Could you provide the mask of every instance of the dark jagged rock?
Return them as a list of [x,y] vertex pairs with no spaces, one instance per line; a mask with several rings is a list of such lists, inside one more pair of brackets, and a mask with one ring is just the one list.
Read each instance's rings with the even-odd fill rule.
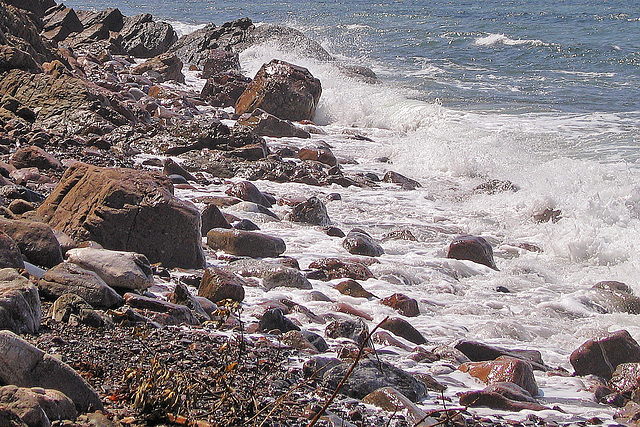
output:
[[109,249],[131,251],[146,255],[151,263],[160,262],[167,267],[202,268],[205,264],[201,241],[201,226],[200,213],[193,204],[179,200],[174,196],[171,184],[162,175],[128,169],[108,169],[77,163],[68,169],[56,188],[37,211],[53,227],[64,232],[77,241],[92,240]]
[[489,267],[495,270],[498,270],[493,257],[493,251],[491,246],[484,238],[477,236],[464,235],[458,237],[451,243],[446,257],[461,260],[469,260]]
[[234,106],[238,99],[246,89],[247,85],[251,82],[251,79],[236,72],[226,72],[214,75],[207,80],[200,94],[202,98],[206,99],[209,104],[216,107],[225,107]]
[[531,364],[534,369],[545,371],[550,369],[544,363],[540,352],[536,350],[526,350],[508,349],[492,346],[474,341],[461,340],[453,347],[460,351],[472,361],[487,361],[494,360],[501,356],[507,356],[524,360]]
[[279,60],[274,60],[263,65],[245,91],[238,100],[235,107],[237,114],[243,114],[259,108],[284,120],[300,121],[312,119],[322,91],[320,81],[311,75],[307,69]]
[[406,321],[403,319],[395,317],[392,317],[383,322],[380,327],[389,331],[396,335],[405,339],[415,344],[421,345],[427,343],[427,341],[421,333]]
[[356,255],[361,255],[375,257],[381,256],[384,252],[384,249],[378,244],[377,244],[369,234],[360,228],[353,228],[347,235],[343,241],[342,246],[350,253]]
[[[0,37],[0,44],[9,46],[17,49],[31,56],[38,65],[60,58],[49,42],[44,39],[40,36],[40,29],[39,25],[31,19],[26,11],[12,6],[7,6],[7,1],[0,3],[0,31],[2,34]],[[10,3],[25,9],[29,10],[31,5],[39,8],[36,0],[11,0]],[[43,6],[47,3],[43,2]]]
[[310,138],[310,134],[306,131],[297,127],[287,120],[282,120],[275,116],[266,112],[257,107],[253,112],[249,112],[241,115],[238,119],[237,126],[247,127],[257,134],[262,136],[277,137],[287,137]]
[[31,55],[15,47],[3,45],[0,48],[0,72],[4,72],[13,69],[18,69],[35,73],[41,71],[40,67],[36,62]]
[[337,319],[328,324],[325,330],[326,336],[333,339],[340,338],[347,338],[352,340],[359,345],[363,344],[369,334],[369,330],[365,322],[360,319]]
[[122,39],[122,46],[125,52],[132,56],[142,58],[151,58],[162,54],[168,51],[178,39],[174,29],[167,23],[153,21],[153,17],[149,14],[143,14],[124,18],[123,28],[120,32]]
[[108,8],[100,11],[77,11],[76,13],[82,24],[85,29],[93,26],[96,24],[103,24],[109,31],[116,32],[120,32],[124,25],[124,17],[118,8]]
[[209,119],[207,120],[191,120],[187,122],[180,122],[168,129],[170,134],[179,137],[187,136],[187,145],[179,145],[166,150],[166,155],[177,155],[186,153],[193,150],[212,149],[229,149],[229,146],[241,146],[243,142],[233,137],[231,130],[217,119]]
[[167,175],[180,175],[188,181],[197,181],[199,180],[173,160],[168,158],[163,161],[163,172]]
[[74,9],[61,5],[51,10],[44,18],[44,37],[54,41],[59,42],[65,39],[72,33],[82,32],[84,28]]
[[259,322],[259,330],[267,332],[273,330],[279,330],[283,333],[294,330],[296,331],[300,331],[300,328],[296,325],[289,319],[285,317],[281,309],[277,308],[266,311],[263,315]]
[[171,51],[175,52],[184,63],[196,65],[202,69],[209,55],[209,50],[214,49],[221,49],[227,51],[231,51],[233,47],[242,42],[246,41],[248,32],[253,28],[253,24],[251,20],[247,18],[243,18],[234,21],[225,23],[220,26],[209,24],[203,28],[182,37],[172,46]]
[[33,13],[36,17],[42,18],[45,16],[45,12],[56,4],[54,0],[3,0],[3,2],[19,8]]
[[208,204],[202,212],[201,215],[202,221],[202,225],[201,232],[202,236],[206,236],[208,232],[212,229],[217,228],[223,228],[227,229],[232,228],[231,226],[215,204]]
[[272,205],[271,201],[252,183],[248,181],[242,181],[233,185],[224,192],[228,195],[233,196],[245,201],[256,203],[263,206],[267,207],[271,207]]
[[606,379],[610,379],[617,366],[623,363],[640,363],[640,347],[637,343],[626,330],[620,330],[612,333],[598,340],[589,340],[583,344],[571,354],[570,361],[577,375],[584,376],[582,375],[594,374]]
[[316,225],[326,226],[332,223],[329,218],[326,207],[322,201],[316,197],[312,197],[304,202],[295,205],[288,217],[291,221]]
[[384,176],[382,180],[384,182],[400,184],[403,189],[409,190],[413,190],[423,186],[419,182],[404,176],[396,172],[388,171]]
[[213,77],[222,73],[235,72],[240,72],[240,63],[238,54],[220,49],[210,49],[206,51],[206,55],[202,63],[202,69],[201,78],[208,79]]

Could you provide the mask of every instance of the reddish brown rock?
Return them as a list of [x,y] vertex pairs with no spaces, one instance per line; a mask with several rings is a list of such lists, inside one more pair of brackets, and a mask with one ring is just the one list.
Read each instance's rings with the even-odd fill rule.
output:
[[543,362],[541,353],[536,350],[505,349],[501,347],[491,346],[480,342],[465,340],[461,340],[453,347],[457,350],[461,352],[471,360],[475,362],[480,361],[485,361],[494,360],[501,356],[507,356],[524,360],[530,363],[534,369],[546,371],[549,369]]
[[394,318],[389,318],[382,323],[380,327],[391,332],[396,335],[405,339],[415,344],[421,345],[427,343],[427,341],[421,333],[405,320],[397,317],[392,317]]
[[32,221],[22,220],[9,220],[0,218],[0,230],[8,235],[17,245],[23,255],[32,263],[39,266],[48,267],[53,267],[63,261],[60,245],[55,236],[52,229],[46,224]]
[[626,393],[638,389],[640,385],[640,363],[624,363],[617,366],[617,367],[608,383],[609,386],[614,390],[620,393]]
[[246,89],[251,79],[244,76],[238,73],[232,72],[227,72],[215,75],[207,80],[201,92],[201,97],[207,100],[212,106],[219,107],[227,107],[235,105],[238,99]]
[[164,53],[142,63],[131,70],[132,74],[142,74],[146,72],[152,71],[156,73],[160,76],[159,81],[162,82],[172,80],[180,83],[184,83],[184,76],[182,73],[183,64],[174,53]]
[[235,105],[236,113],[241,114],[253,112],[257,107],[284,120],[300,121],[312,119],[322,91],[320,81],[312,76],[306,68],[296,66],[280,60],[274,60],[263,65],[245,91],[240,97]]
[[385,182],[392,183],[400,184],[403,189],[412,190],[416,188],[422,187],[420,183],[414,180],[404,176],[396,172],[388,171],[384,176],[382,180]]
[[208,232],[212,229],[217,228],[223,228],[228,229],[232,228],[231,226],[217,206],[212,203],[207,205],[201,214],[202,223],[201,232],[202,236],[206,236]]
[[334,289],[338,290],[342,294],[358,298],[365,298],[369,299],[373,298],[377,298],[376,296],[363,288],[361,284],[354,280],[347,280],[341,282],[334,286]]
[[378,244],[374,240],[367,232],[359,228],[353,228],[347,235],[343,241],[342,246],[350,253],[356,255],[361,255],[375,257],[381,256],[384,252],[384,249]]
[[306,131],[297,127],[288,120],[283,120],[258,108],[252,112],[243,114],[238,118],[237,125],[241,127],[245,127],[259,135],[278,138],[285,137],[310,138],[310,134]]
[[487,384],[491,384],[499,382],[508,382],[513,383],[521,387],[527,391],[533,396],[538,395],[538,387],[533,374],[533,370],[530,364],[524,361],[504,356],[502,356],[493,361],[481,362],[470,362],[462,364],[459,369],[463,372],[465,372]]
[[272,207],[272,202],[252,183],[248,181],[242,181],[233,185],[225,191],[227,195],[233,196],[245,201],[249,201],[255,203],[268,207]]
[[417,300],[400,293],[396,293],[379,301],[385,305],[389,306],[396,310],[401,314],[408,317],[414,317],[419,315],[420,313]]
[[458,237],[450,244],[447,257],[460,260],[469,260],[489,267],[495,270],[498,270],[493,257],[493,251],[491,246],[484,238],[477,236],[464,235]]
[[326,258],[312,262],[309,266],[309,268],[318,270],[323,274],[316,277],[320,280],[330,280],[340,278],[348,278],[356,280],[366,280],[370,278],[374,278],[374,276],[366,265],[360,262],[356,262],[338,259],[336,258]]
[[216,250],[222,250],[229,254],[257,258],[277,257],[286,251],[286,247],[285,243],[281,238],[269,236],[264,234],[250,231],[216,229],[212,229],[207,234],[207,246]]
[[234,274],[215,267],[211,267],[206,269],[200,284],[198,292],[198,296],[204,297],[213,302],[218,302],[227,299],[240,302],[244,300],[245,292],[244,287],[248,285],[244,279]]
[[589,340],[583,344],[571,354],[570,361],[577,375],[581,376],[591,374],[597,375],[606,379],[610,379],[617,366],[623,363],[636,363],[640,362],[640,347],[637,343],[626,330],[620,330],[598,340]]
[[163,176],[145,171],[115,168],[102,168],[77,162],[67,170],[57,187],[39,208],[38,213],[53,227],[64,232],[77,242],[92,240],[108,249],[128,251],[144,254],[151,263],[161,262],[165,267],[202,268],[205,264],[201,241],[201,224],[200,213],[193,204],[179,200],[173,194],[173,187]]
[[317,161],[330,166],[336,166],[338,163],[337,159],[328,147],[319,147],[317,148],[302,148],[298,151],[297,155],[299,159],[304,160],[310,160]]
[[10,268],[19,269],[24,268],[24,263],[22,255],[19,248],[14,240],[10,236],[5,233],[0,231],[0,268]]
[[312,197],[301,203],[296,204],[288,217],[291,221],[296,222],[325,226],[331,223],[325,204],[321,200],[316,197]]
[[12,166],[18,169],[33,167],[41,169],[62,169],[62,163],[52,155],[46,152],[41,148],[37,146],[29,146],[27,147],[19,148],[13,155],[10,162]]

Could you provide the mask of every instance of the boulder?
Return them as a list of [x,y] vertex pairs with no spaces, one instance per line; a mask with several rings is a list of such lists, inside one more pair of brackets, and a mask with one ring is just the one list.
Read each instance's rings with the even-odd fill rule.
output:
[[259,330],[267,332],[273,330],[279,330],[283,333],[294,330],[299,332],[300,328],[296,325],[289,319],[285,317],[281,309],[275,308],[265,312],[259,322]]
[[308,132],[295,126],[294,124],[287,120],[282,120],[275,116],[266,112],[257,107],[254,111],[242,114],[238,119],[237,126],[245,127],[251,130],[261,136],[265,136],[278,138],[283,137],[311,138],[311,136]]
[[308,160],[317,161],[321,163],[325,164],[329,166],[335,166],[339,164],[335,156],[328,147],[321,146],[316,148],[302,148],[297,152],[297,157],[302,160]]
[[83,268],[78,265],[71,262],[64,262],[47,271],[37,284],[41,296],[50,300],[54,300],[67,293],[71,293],[83,298],[88,303],[93,307],[102,308],[110,308],[122,305],[124,301],[120,295],[116,292],[102,279],[94,272]]
[[427,343],[427,341],[421,333],[405,320],[400,318],[395,317],[391,317],[384,321],[380,326],[381,328],[389,331],[396,335],[405,339],[415,344],[421,345]]
[[312,76],[308,69],[275,59],[263,65],[245,91],[236,102],[235,109],[237,114],[243,114],[259,108],[281,119],[295,121],[312,120],[322,91],[320,81]]
[[618,365],[613,373],[611,378],[608,383],[609,387],[619,393],[627,393],[638,389],[640,385],[638,381],[640,377],[640,363],[623,363]]
[[413,190],[417,188],[422,187],[420,183],[414,180],[404,176],[396,172],[392,171],[387,171],[382,180],[383,182],[400,184],[404,190]]
[[200,78],[207,79],[222,73],[233,72],[240,72],[240,66],[239,57],[237,53],[232,52],[221,49],[209,49],[204,52],[204,58],[201,63],[202,71]]
[[297,330],[291,330],[282,335],[282,343],[292,348],[297,349],[309,354],[316,354],[319,352],[316,348],[303,334],[303,333]]
[[63,393],[73,401],[77,409],[82,412],[102,410],[103,405],[96,391],[70,367],[56,358],[40,350],[10,331],[0,331],[0,381],[5,384],[11,384],[21,387],[38,387],[57,390]]
[[293,222],[297,222],[325,226],[329,225],[331,222],[325,205],[321,200],[316,197],[312,197],[304,202],[296,204],[288,217]]
[[217,302],[228,299],[235,301],[242,302],[245,296],[245,292],[244,287],[248,285],[246,281],[242,278],[233,273],[221,269],[216,267],[211,267],[206,269],[201,281],[198,291],[198,295],[206,298],[213,302]]
[[469,362],[462,364],[458,369],[465,372],[487,384],[491,384],[499,382],[508,382],[513,383],[521,387],[533,396],[538,395],[538,387],[533,372],[531,364],[522,360],[505,356],[501,356],[494,361],[480,362]]
[[[359,361],[359,362],[349,377],[344,383],[339,392],[350,397],[358,399],[362,399],[369,394],[383,387],[392,387],[411,401],[416,402],[423,398],[426,394],[426,389],[425,385],[410,374],[385,362],[375,359],[367,358]],[[343,363],[328,370],[323,377],[323,385],[331,390],[335,389],[343,378],[351,366],[347,363]]]
[[640,362],[640,346],[631,336],[626,330],[620,330],[612,333],[602,338],[595,340],[588,340],[572,353],[570,357],[570,361],[575,371],[576,375],[582,376],[590,374],[596,375],[606,379],[610,379],[617,366],[623,363],[636,363]]
[[401,315],[409,317],[414,317],[419,316],[420,312],[417,300],[400,293],[396,293],[381,300],[381,304],[386,305],[398,311]]
[[356,255],[361,255],[375,257],[381,256],[384,252],[384,249],[378,244],[377,244],[369,234],[360,228],[355,228],[350,231],[342,242],[342,246],[350,253]]
[[501,356],[508,356],[514,358],[521,359],[531,364],[534,370],[539,370],[546,371],[550,369],[543,362],[541,353],[536,350],[505,349],[501,347],[491,346],[479,342],[466,340],[462,340],[455,344],[454,348],[462,353],[473,362],[494,360]]
[[32,145],[24,147],[18,148],[11,158],[10,163],[13,166],[18,169],[25,168],[35,167],[39,169],[53,169],[55,170],[62,169],[62,163],[52,155],[46,152],[40,147]]
[[32,221],[22,220],[9,220],[0,218],[0,231],[4,232],[16,243],[22,254],[26,257],[28,261],[36,265],[44,267],[53,267],[63,261],[61,249],[53,231],[47,224]]
[[361,284],[354,280],[350,279],[341,282],[334,286],[334,289],[338,290],[341,294],[351,296],[357,298],[366,298],[368,299],[377,298],[376,296],[363,288]]
[[58,322],[68,323],[72,325],[85,325],[97,328],[104,327],[106,323],[100,314],[92,308],[92,306],[79,296],[71,293],[66,293],[59,297],[54,303],[51,310],[51,317]]
[[0,329],[6,329],[14,332],[18,334],[33,334],[39,330],[42,312],[38,291],[34,284],[18,273],[15,269],[9,268],[0,269]]
[[183,64],[174,53],[167,52],[154,57],[135,67],[131,71],[132,74],[142,74],[152,72],[159,76],[157,79],[158,82],[173,81],[180,83],[185,83],[185,78],[182,72]]
[[48,39],[58,42],[63,40],[72,33],[81,32],[85,29],[73,8],[61,6],[49,10],[52,11],[46,15],[43,20],[44,22],[43,36]]
[[459,394],[459,404],[466,407],[473,406],[471,407],[485,406],[494,409],[516,412],[523,410],[541,411],[551,409],[541,405],[535,401],[527,391],[515,384],[506,382],[499,382],[491,385],[483,390],[464,392]]
[[108,249],[137,252],[144,255],[153,263],[161,262],[165,267],[202,268],[205,264],[204,255],[201,244],[201,221],[199,211],[193,204],[177,199],[173,194],[173,188],[166,178],[150,172],[116,168],[103,168],[75,162],[65,173],[59,184],[37,211],[52,227],[64,232],[76,241],[93,240]]
[[166,158],[163,163],[163,171],[166,176],[173,175],[178,175],[182,177],[188,181],[193,181],[197,182],[199,180],[172,159],[170,158]]
[[201,218],[202,224],[201,229],[201,233],[204,238],[207,234],[211,229],[218,228],[228,229],[232,228],[231,226],[217,206],[212,203],[207,205],[204,209],[201,214]]
[[362,400],[364,403],[376,406],[386,411],[394,413],[398,412],[403,413],[411,425],[417,427],[424,427],[439,424],[438,420],[427,415],[423,410],[418,407],[400,392],[392,387],[382,387],[365,396]]
[[24,263],[22,255],[18,246],[12,238],[4,232],[0,231],[0,268],[9,268],[20,269],[24,268]]
[[278,287],[283,287],[309,290],[314,289],[312,285],[307,278],[306,278],[296,269],[283,266],[279,266],[277,267],[273,267],[261,273],[262,281],[263,286],[268,290]]
[[[72,400],[59,391],[51,389],[18,387],[14,385],[7,385],[0,388],[0,406],[9,409],[19,417],[27,426],[49,426],[52,421],[59,421],[64,420],[71,421],[75,421],[77,416],[77,412]],[[3,426],[12,424],[2,424]]]
[[180,305],[154,298],[147,297],[127,292],[124,296],[127,305],[133,308],[164,314],[164,316],[155,316],[154,319],[160,323],[166,325],[177,325],[181,324],[196,325],[200,325],[200,321],[196,318],[190,309],[184,305]]
[[178,38],[176,33],[172,26],[164,22],[154,22],[151,14],[142,14],[131,17],[124,18],[123,27],[120,33],[122,40],[122,46],[125,52],[132,56],[140,58],[151,58],[164,53],[176,42]]
[[147,289],[153,285],[153,272],[147,258],[143,255],[132,252],[116,251],[92,248],[78,248],[67,251],[68,262],[75,264],[82,268],[93,272],[103,280],[108,286],[117,288],[130,289]]
[[337,319],[328,324],[325,330],[325,335],[329,338],[335,339],[338,338],[348,338],[360,345],[364,343],[369,333],[368,327],[364,321],[359,319],[346,318],[348,319]]
[[269,236],[264,234],[250,231],[218,229],[212,229],[207,234],[207,246],[215,250],[223,250],[229,254],[241,256],[246,256],[254,258],[275,257],[280,255],[285,252],[286,248],[285,242],[281,238]]
[[176,53],[183,62],[187,64],[193,64],[202,69],[209,57],[211,49],[220,49],[224,51],[231,51],[235,45],[246,40],[248,31],[253,28],[253,24],[249,18],[243,18],[231,22],[227,22],[219,26],[212,23],[202,28],[182,37],[172,46],[171,51]]
[[239,98],[246,89],[251,79],[236,72],[226,72],[214,75],[207,80],[201,92],[201,97],[207,100],[208,103],[215,107],[225,107],[234,106]]
[[97,24],[102,24],[110,31],[115,32],[119,32],[122,30],[124,23],[124,17],[118,8],[108,8],[100,11],[78,11],[77,14],[84,28],[89,28]]
[[226,190],[226,194],[231,196],[236,197],[242,200],[251,202],[256,203],[263,206],[270,207],[272,206],[272,203],[267,196],[260,191],[254,184],[248,181],[242,181],[232,185],[231,187]]
[[493,257],[493,251],[491,246],[484,238],[477,236],[464,235],[458,237],[451,243],[446,257],[461,260],[469,260],[489,267],[495,270],[498,270]]
[[310,269],[317,269],[323,274],[315,278],[326,281],[341,278],[348,278],[356,280],[366,280],[370,278],[374,278],[374,276],[367,266],[361,262],[342,260],[335,258],[326,258],[314,261],[309,266]]
[[12,69],[18,69],[30,72],[40,72],[40,67],[32,56],[28,53],[15,47],[3,45],[0,45],[0,72],[8,71]]

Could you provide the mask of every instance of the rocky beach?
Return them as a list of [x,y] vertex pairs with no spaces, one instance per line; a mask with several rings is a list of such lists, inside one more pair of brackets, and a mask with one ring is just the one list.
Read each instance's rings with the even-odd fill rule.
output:
[[[560,244],[544,236],[574,217],[549,200],[530,199],[520,183],[479,172],[463,183],[456,176],[426,181],[415,167],[397,167],[393,158],[423,160],[416,152],[394,150],[387,141],[411,131],[375,127],[376,120],[345,126],[334,116],[357,108],[353,93],[384,85],[384,79],[367,66],[330,53],[322,44],[289,25],[255,23],[245,17],[179,34],[172,25],[149,14],[124,16],[118,8],[82,10],[49,0],[0,0],[0,426],[394,426],[483,426],[636,425],[640,416],[640,346],[635,340],[640,303],[632,284],[618,281],[617,270],[597,269],[571,294],[562,288],[575,272],[557,262]],[[255,66],[264,46],[292,46],[306,58],[300,64],[273,48],[273,56]],[[322,79],[306,65],[310,61],[318,69],[339,75],[344,87]],[[493,211],[514,201],[515,207],[499,221]],[[321,105],[324,95],[345,108],[331,111]],[[424,122],[413,103],[402,112]],[[430,106],[437,127],[440,105]],[[618,252],[603,250],[613,260]],[[512,234],[516,222],[525,226]]]

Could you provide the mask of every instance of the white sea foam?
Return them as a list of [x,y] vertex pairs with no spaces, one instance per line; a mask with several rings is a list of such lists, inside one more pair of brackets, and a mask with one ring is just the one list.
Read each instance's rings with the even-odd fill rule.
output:
[[491,46],[495,45],[500,44],[511,46],[527,45],[538,46],[542,46],[547,45],[542,40],[534,39],[513,39],[503,34],[496,34],[492,33],[482,37],[477,38],[474,42],[475,45],[482,46]]

